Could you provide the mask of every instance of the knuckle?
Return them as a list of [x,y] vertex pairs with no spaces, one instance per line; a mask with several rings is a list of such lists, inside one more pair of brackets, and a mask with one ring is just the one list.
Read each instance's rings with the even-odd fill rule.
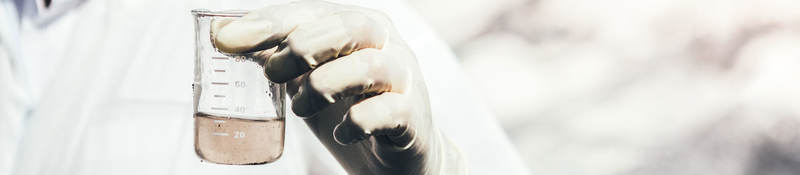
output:
[[321,94],[324,93],[324,88],[322,87],[326,86],[326,82],[325,84],[326,77],[325,79],[326,74],[322,71],[319,71],[322,69],[318,69],[311,72],[306,82],[306,89],[304,90],[311,91]]
[[348,119],[354,127],[355,126],[361,128],[363,128],[365,123],[368,119],[368,117],[377,117],[371,115],[375,115],[370,113],[368,105],[353,105],[355,106],[351,106],[348,110]]
[[361,110],[359,109],[358,105],[354,105],[349,108],[347,112],[348,120],[352,121],[350,122],[355,122],[359,120],[358,118],[359,118]]

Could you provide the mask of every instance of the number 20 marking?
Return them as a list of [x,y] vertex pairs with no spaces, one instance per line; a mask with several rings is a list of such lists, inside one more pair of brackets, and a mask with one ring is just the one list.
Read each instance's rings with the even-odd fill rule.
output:
[[245,136],[245,132],[241,131],[234,131],[234,138],[244,138]]

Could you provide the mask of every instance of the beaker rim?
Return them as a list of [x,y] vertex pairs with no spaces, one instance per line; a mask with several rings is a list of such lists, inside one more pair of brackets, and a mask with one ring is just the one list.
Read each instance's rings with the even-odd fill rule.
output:
[[240,17],[245,15],[249,13],[249,11],[245,10],[231,10],[213,11],[206,9],[194,9],[190,12],[194,15],[198,17],[208,16],[221,17]]

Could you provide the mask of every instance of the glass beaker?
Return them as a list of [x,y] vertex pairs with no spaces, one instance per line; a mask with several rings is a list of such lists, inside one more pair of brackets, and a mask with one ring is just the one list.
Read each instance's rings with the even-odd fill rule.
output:
[[211,29],[213,24],[239,18],[248,13],[244,11],[224,11],[192,10],[195,20],[196,48],[195,69],[193,86],[194,98],[195,144],[196,154],[205,161],[221,164],[249,165],[269,163],[278,159],[283,152],[285,125],[285,85],[269,82],[264,73],[263,62],[254,61],[245,56],[232,56],[221,53],[213,46],[212,41],[213,34]]

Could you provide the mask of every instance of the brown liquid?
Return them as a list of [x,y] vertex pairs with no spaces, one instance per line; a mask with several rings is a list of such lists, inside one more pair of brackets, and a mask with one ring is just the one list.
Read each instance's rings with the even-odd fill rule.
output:
[[214,116],[201,113],[195,113],[195,149],[198,156],[203,159],[212,163],[244,165],[251,164],[263,164],[275,161],[281,156],[283,149],[285,128],[284,127],[284,118],[278,118],[267,120],[254,120],[233,118]]

